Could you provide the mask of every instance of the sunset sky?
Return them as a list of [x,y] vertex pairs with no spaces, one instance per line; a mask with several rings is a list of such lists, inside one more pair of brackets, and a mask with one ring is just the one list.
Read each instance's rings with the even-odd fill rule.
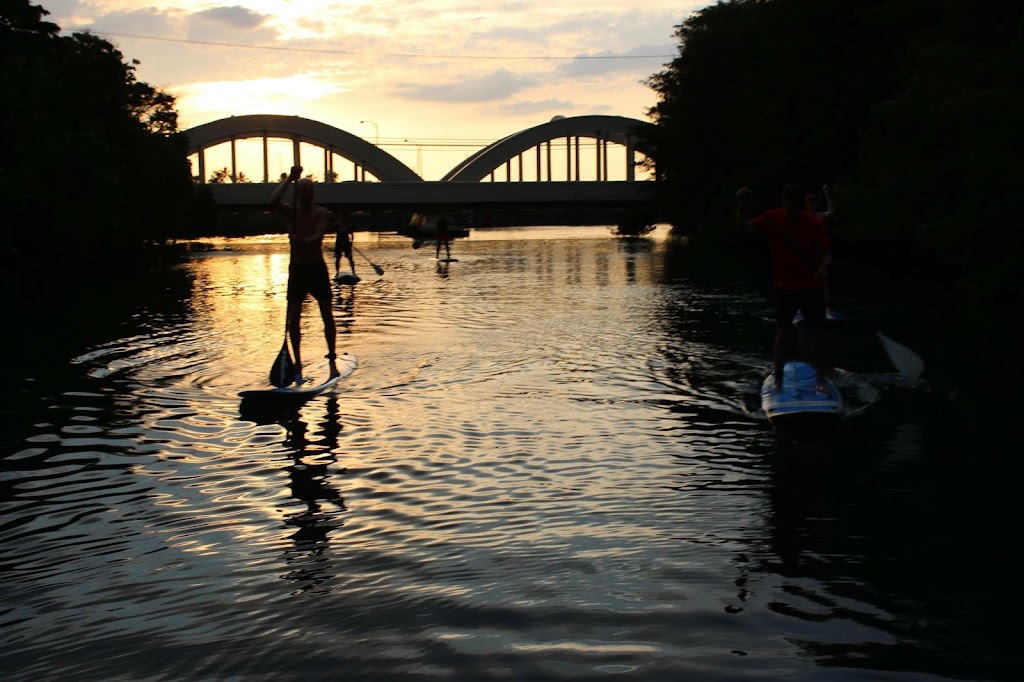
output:
[[663,69],[677,51],[673,28],[696,10],[711,4],[705,0],[650,0],[646,2],[558,0],[239,0],[232,4],[191,0],[44,0],[40,3],[65,33],[89,29],[117,46],[126,60],[139,59],[137,78],[175,95],[182,130],[230,115],[259,114],[295,115],[318,120],[375,142],[429,180],[438,178],[477,149],[517,131],[549,121],[552,117],[603,114],[647,120],[646,110],[656,103],[655,93],[642,81]]

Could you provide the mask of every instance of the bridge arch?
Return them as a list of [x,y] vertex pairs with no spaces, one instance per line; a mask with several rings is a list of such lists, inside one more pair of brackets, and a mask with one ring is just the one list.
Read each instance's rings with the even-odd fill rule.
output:
[[[325,150],[327,161],[326,166],[330,169],[331,154],[336,154],[345,158],[374,175],[381,181],[422,181],[421,177],[400,161],[375,145],[345,131],[317,121],[296,116],[259,114],[228,117],[197,126],[184,131],[189,141],[189,154],[198,154],[200,180],[205,183],[206,173],[204,151],[208,148],[227,142],[256,137],[263,137],[263,162],[265,181],[267,173],[268,163],[267,138],[280,138],[292,140],[295,159],[299,159],[299,144],[305,142],[321,147]],[[234,166],[234,147],[232,147],[232,162]]]
[[[567,167],[574,167],[579,181],[579,138],[591,138],[596,139],[598,179],[607,179],[607,142],[626,146],[626,177],[629,182],[635,180],[634,151],[653,158],[652,152],[639,136],[640,131],[653,125],[643,121],[618,116],[596,115],[586,115],[573,117],[557,117],[546,123],[513,134],[495,142],[473,154],[446,174],[442,181],[481,181],[501,166],[510,164],[517,156],[522,164],[522,154],[531,148],[538,147],[538,179],[541,175],[539,146],[557,139],[566,138]],[[572,139],[576,139],[574,159],[571,155]],[[550,166],[550,149],[547,160]]]

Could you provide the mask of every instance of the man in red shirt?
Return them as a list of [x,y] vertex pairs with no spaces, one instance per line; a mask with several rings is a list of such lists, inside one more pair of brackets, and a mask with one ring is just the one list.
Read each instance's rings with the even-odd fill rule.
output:
[[787,351],[796,335],[793,320],[798,309],[802,312],[807,331],[811,364],[816,367],[818,388],[824,390],[827,369],[824,364],[823,333],[826,309],[826,271],[831,261],[830,242],[824,221],[816,212],[805,210],[802,190],[797,183],[788,183],[783,190],[782,207],[769,210],[750,220],[750,190],[744,186],[737,193],[737,226],[742,229],[755,230],[766,236],[771,254],[776,326],[773,354],[776,391],[781,390]]

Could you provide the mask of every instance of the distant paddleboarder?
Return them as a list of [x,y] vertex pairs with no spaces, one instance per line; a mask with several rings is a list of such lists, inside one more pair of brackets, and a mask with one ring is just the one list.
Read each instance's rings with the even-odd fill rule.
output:
[[336,277],[340,274],[340,264],[342,257],[346,258],[350,266],[351,275],[356,275],[355,270],[352,245],[353,239],[352,229],[347,214],[341,214],[337,220],[332,224],[331,229],[336,230],[336,239],[334,249],[334,253]]
[[436,222],[436,258],[440,259],[440,251],[443,242],[446,253],[446,258],[451,260],[450,247],[450,239],[448,230],[449,222],[446,215],[441,215]]

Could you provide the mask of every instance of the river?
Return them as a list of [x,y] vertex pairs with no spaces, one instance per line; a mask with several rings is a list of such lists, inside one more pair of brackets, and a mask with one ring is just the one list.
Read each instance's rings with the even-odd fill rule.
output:
[[[1015,586],[1016,486],[1007,472],[1010,409],[990,411],[980,373],[997,372],[1010,330],[968,324],[973,311],[909,276],[837,261],[832,305],[847,314],[836,355],[850,414],[832,432],[807,439],[779,439],[758,409],[757,386],[770,364],[771,325],[762,253],[703,252],[660,228],[647,239],[621,239],[601,226],[475,230],[452,246],[458,262],[439,266],[429,244],[416,250],[402,237],[360,233],[356,258],[363,282],[334,292],[340,350],[356,355],[359,365],[337,392],[281,414],[246,414],[236,393],[264,384],[283,334],[287,251],[281,236],[219,240],[184,263],[113,284],[59,277],[46,292],[19,290],[4,309],[8,322],[0,417],[0,665],[6,681],[84,680],[762,680],[1009,680],[1017,671],[1021,601]],[[928,363],[919,382],[898,374],[874,334],[878,330],[910,347]],[[323,371],[325,346],[315,305],[308,302],[303,327],[307,375]]]

